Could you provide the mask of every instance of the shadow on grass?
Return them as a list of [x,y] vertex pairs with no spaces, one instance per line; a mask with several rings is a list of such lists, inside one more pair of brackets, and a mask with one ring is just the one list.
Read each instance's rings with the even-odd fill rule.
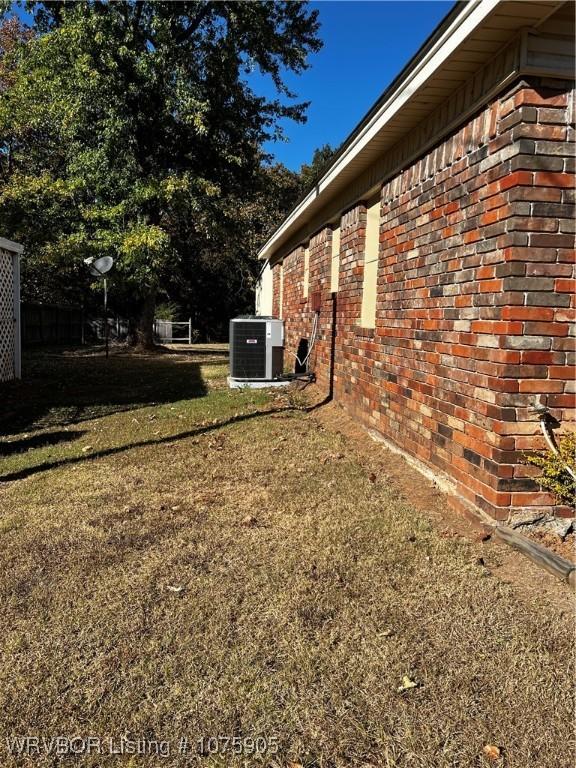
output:
[[0,457],[4,457],[23,452],[33,449],[56,445],[65,442],[69,442],[77,439],[86,434],[86,430],[60,430],[51,432],[42,432],[32,436],[10,441],[0,442]]
[[0,484],[23,479],[41,473],[64,466],[74,465],[97,459],[116,455],[137,448],[160,445],[190,438],[216,430],[229,425],[277,413],[295,410],[292,406],[280,407],[234,416],[217,423],[199,427],[172,435],[160,438],[144,440],[93,452],[87,455],[66,458],[49,462],[19,470],[0,476]]
[[186,357],[197,358],[204,356],[213,356],[216,360],[221,359],[227,359],[229,355],[229,351],[227,347],[207,344],[189,346],[181,344],[170,346],[163,346],[158,348],[161,353],[167,355],[173,354],[188,356]]
[[147,406],[203,397],[208,392],[200,370],[202,364],[225,365],[225,355],[207,360],[213,353],[198,353],[197,358],[185,358],[178,354],[161,354],[137,355],[115,350],[107,361],[100,350],[84,348],[78,350],[61,350],[28,354],[24,362],[24,376],[23,381],[0,385],[0,437],[33,429],[58,428],[104,416]]

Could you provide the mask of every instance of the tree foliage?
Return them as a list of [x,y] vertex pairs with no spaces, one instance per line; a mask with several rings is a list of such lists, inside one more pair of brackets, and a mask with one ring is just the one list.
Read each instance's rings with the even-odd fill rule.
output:
[[[274,167],[262,168],[266,160],[261,148],[266,139],[280,137],[279,118],[304,121],[306,104],[295,102],[282,77],[286,71],[302,72],[310,53],[319,50],[317,12],[297,2],[105,2],[104,1],[28,3],[34,21],[29,29],[8,15],[0,32],[0,230],[25,243],[30,264],[48,265],[47,275],[76,276],[83,258],[114,255],[115,295],[125,298],[124,308],[140,316],[141,341],[149,343],[154,302],[158,289],[215,273],[235,255],[234,273],[241,276],[258,237],[267,230],[271,196],[285,173]],[[251,91],[246,74],[255,67],[273,79],[278,96],[269,100]]]
[[310,164],[305,163],[301,166],[299,174],[300,190],[302,195],[307,194],[320,179],[326,170],[330,162],[335,154],[335,150],[328,144],[326,144],[315,150]]

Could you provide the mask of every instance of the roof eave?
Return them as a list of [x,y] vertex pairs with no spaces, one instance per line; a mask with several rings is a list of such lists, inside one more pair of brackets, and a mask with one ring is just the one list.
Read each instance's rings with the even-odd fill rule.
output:
[[315,186],[292,210],[258,253],[258,259],[269,259],[294,230],[297,221],[305,221],[304,214],[312,203],[326,196],[335,180],[360,153],[386,124],[413,96],[417,91],[458,47],[493,11],[499,4],[500,0],[472,0],[457,5],[433,33],[345,141],[325,173]]

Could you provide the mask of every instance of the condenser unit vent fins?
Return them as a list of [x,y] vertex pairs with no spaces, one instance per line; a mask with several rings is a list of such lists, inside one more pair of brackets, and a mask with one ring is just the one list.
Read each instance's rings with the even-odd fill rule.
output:
[[271,380],[282,374],[283,366],[283,321],[272,318],[235,318],[230,323],[230,374],[232,379],[243,380]]
[[230,373],[233,378],[262,379],[266,377],[266,323],[259,323],[238,321],[231,324],[232,328],[231,344],[234,350]]

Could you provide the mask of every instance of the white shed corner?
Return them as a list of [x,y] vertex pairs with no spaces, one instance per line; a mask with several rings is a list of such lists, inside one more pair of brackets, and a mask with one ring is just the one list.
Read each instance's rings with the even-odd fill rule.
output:
[[20,308],[20,257],[23,251],[22,245],[0,237],[0,382],[21,378],[21,331]]

